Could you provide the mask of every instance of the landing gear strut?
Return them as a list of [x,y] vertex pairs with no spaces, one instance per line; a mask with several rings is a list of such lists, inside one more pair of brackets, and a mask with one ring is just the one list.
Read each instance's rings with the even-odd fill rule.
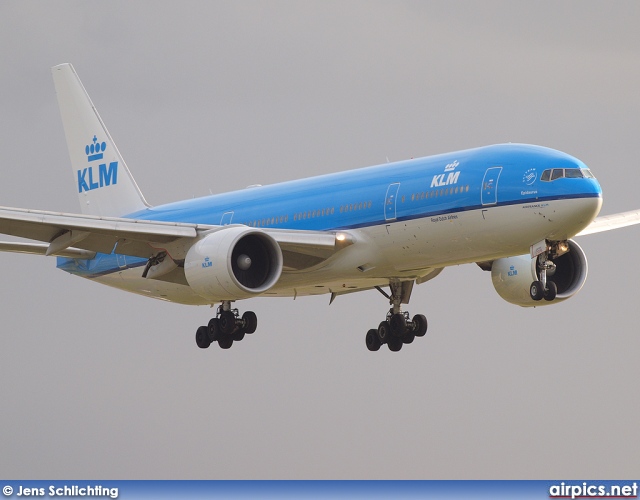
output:
[[385,343],[391,351],[398,352],[404,344],[410,344],[418,337],[425,336],[428,326],[426,316],[419,314],[410,318],[409,312],[401,312],[401,303],[408,304],[413,285],[413,281],[408,282],[390,282],[391,295],[386,294],[381,288],[376,287],[389,301],[392,306],[387,314],[386,319],[380,323],[377,329],[370,329],[367,333],[365,338],[367,347],[370,351],[377,351]]
[[548,278],[554,275],[556,270],[556,266],[551,257],[557,257],[568,251],[568,247],[563,241],[538,256],[537,264],[538,276],[539,280],[532,283],[530,289],[530,296],[535,301],[540,301],[543,299],[547,301],[553,301],[557,295],[557,286],[555,282]]
[[224,349],[228,349],[233,345],[234,341],[238,342],[244,339],[245,335],[254,333],[257,327],[257,315],[252,311],[247,311],[240,317],[238,309],[231,309],[231,301],[223,301],[217,310],[216,316],[210,320],[207,326],[200,326],[196,332],[196,344],[201,348],[208,348],[212,342],[217,342],[220,348]]

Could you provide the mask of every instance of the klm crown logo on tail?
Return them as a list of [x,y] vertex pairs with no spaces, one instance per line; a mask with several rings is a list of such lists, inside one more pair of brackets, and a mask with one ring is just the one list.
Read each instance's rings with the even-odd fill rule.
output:
[[[118,161],[112,161],[107,168],[106,162],[98,164],[98,172],[96,177],[93,165],[77,171],[78,185],[79,193],[117,184],[117,179]],[[91,144],[86,146],[85,151],[89,163],[104,159],[102,158],[107,146],[105,142],[99,142],[95,134]]]

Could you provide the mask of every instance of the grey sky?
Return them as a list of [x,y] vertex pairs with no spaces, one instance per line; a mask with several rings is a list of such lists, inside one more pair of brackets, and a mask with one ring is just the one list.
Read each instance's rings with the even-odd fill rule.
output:
[[[329,307],[328,298],[254,299],[238,303],[240,309],[257,311],[259,331],[228,351],[196,348],[193,333],[212,316],[211,309],[165,304],[96,285],[56,270],[54,259],[0,254],[2,278],[0,334],[0,475],[9,478],[416,478],[631,478],[640,466],[639,399],[638,229],[632,228],[580,238],[591,268],[586,286],[574,299],[555,306],[523,310],[500,300],[488,275],[473,265],[447,269],[435,280],[415,288],[408,310],[429,317],[429,334],[398,353],[366,351],[364,334],[382,319],[389,305],[376,291],[341,297]],[[603,214],[639,208],[637,147],[640,128],[640,4],[636,2],[145,2],[15,2],[0,2],[0,205],[75,212],[78,204],[50,72],[54,64],[73,63],[148,201],[153,204],[357,167],[500,142],[525,142],[553,147],[577,156],[591,167],[605,190]]]

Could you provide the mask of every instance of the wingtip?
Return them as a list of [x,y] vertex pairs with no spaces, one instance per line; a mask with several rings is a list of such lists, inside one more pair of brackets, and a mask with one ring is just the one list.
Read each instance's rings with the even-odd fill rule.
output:
[[72,67],[72,64],[70,63],[63,63],[56,65],[52,66],[52,71],[55,70],[60,70],[64,68],[71,67]]

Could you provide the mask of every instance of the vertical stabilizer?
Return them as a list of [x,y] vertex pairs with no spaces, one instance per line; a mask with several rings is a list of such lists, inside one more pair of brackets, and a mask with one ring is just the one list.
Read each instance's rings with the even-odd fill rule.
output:
[[67,63],[55,66],[52,69],[56,92],[71,161],[75,186],[79,196],[82,213],[91,215],[108,216],[122,216],[149,207],[98,113],[72,65]]

